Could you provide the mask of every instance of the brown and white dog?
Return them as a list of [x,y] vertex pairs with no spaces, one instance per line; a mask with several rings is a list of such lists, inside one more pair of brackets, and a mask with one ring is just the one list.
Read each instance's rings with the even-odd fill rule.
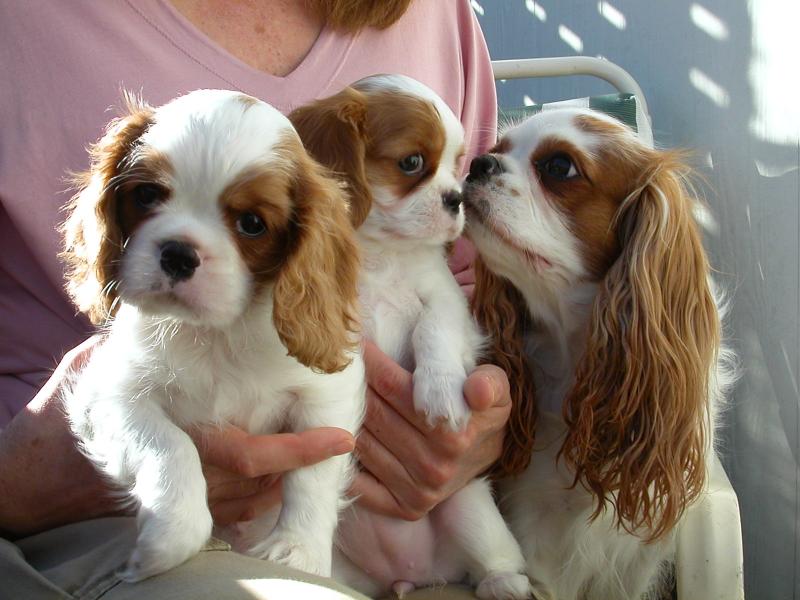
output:
[[726,390],[732,380],[731,355],[720,345],[721,309],[693,213],[696,206],[681,153],[651,150],[621,123],[592,110],[564,108],[541,113],[507,130],[493,151],[472,161],[464,191],[469,235],[480,251],[473,311],[492,336],[493,359],[506,368],[515,391],[511,428],[500,471],[516,473],[501,484],[502,507],[523,549],[537,599],[637,599],[664,586],[664,566],[674,554],[674,531],[686,509],[702,494],[714,456],[714,426]]
[[[474,368],[483,339],[468,309],[466,300],[448,268],[445,247],[462,233],[465,212],[461,203],[460,164],[464,151],[463,127],[445,102],[428,87],[405,76],[385,75],[366,78],[333,96],[297,109],[290,116],[310,154],[341,175],[350,192],[354,223],[363,257],[359,286],[364,334],[412,374],[415,409],[426,415],[431,426],[441,423],[455,431],[466,426],[470,416],[462,391],[468,373]],[[481,598],[526,598],[530,592],[521,552],[500,515],[486,479],[476,479],[420,520],[405,521],[354,509],[344,513],[340,529],[334,575],[369,596],[380,596],[392,589],[401,594],[415,587],[470,580]]]
[[[107,328],[107,334],[64,396],[66,409],[84,449],[103,474],[125,491],[137,506],[138,538],[122,578],[136,581],[173,568],[199,551],[211,534],[212,523],[198,452],[184,429],[196,424],[231,424],[258,434],[334,425],[355,433],[363,414],[365,386],[357,333],[357,289],[358,253],[349,221],[347,201],[339,185],[307,154],[289,121],[271,106],[238,92],[201,89],[157,108],[130,99],[127,115],[112,122],[103,138],[91,150],[91,169],[82,179],[65,226],[69,289],[78,307]],[[250,554],[314,573],[330,575],[333,539],[341,498],[349,484],[350,457],[340,456],[287,473],[283,480],[283,509],[252,524]]]

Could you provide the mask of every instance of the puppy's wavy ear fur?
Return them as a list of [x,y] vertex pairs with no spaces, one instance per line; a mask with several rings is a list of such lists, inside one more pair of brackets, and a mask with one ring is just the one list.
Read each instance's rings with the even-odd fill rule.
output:
[[489,473],[494,477],[517,476],[529,465],[533,448],[537,411],[534,384],[531,371],[525,359],[524,333],[530,329],[529,313],[523,297],[509,281],[491,272],[478,257],[474,265],[476,281],[472,302],[472,310],[481,327],[492,335],[485,358],[504,369],[510,382],[512,406],[505,437],[502,454]]
[[645,178],[622,205],[616,217],[622,252],[602,282],[593,308],[586,350],[576,369],[576,384],[565,399],[564,416],[569,431],[560,454],[575,471],[575,482],[584,484],[597,498],[596,517],[609,501],[615,508],[618,525],[649,540],[660,538],[676,524],[687,505],[701,493],[705,483],[705,461],[712,433],[709,421],[709,380],[720,343],[720,323],[709,281],[709,266],[693,216],[694,200],[687,191],[687,169],[678,153],[654,153]]
[[346,353],[357,348],[357,282],[359,263],[358,249],[348,215],[346,196],[338,182],[328,175],[326,170],[307,155],[297,141],[292,154],[299,158],[292,193],[295,212],[293,216],[296,236],[288,258],[278,274],[274,289],[273,319],[280,338],[287,348],[289,354],[305,365],[319,372],[332,373],[343,369],[352,361]]
[[365,169],[366,148],[368,143],[366,131],[366,125],[368,101],[364,94],[349,87],[333,96],[312,102],[296,109],[290,113],[289,118],[296,129],[305,147],[312,157],[336,173],[342,176],[349,189],[350,197],[350,214],[353,225],[357,228],[363,223],[370,211],[372,199]]
[[70,213],[62,228],[65,240],[65,248],[61,255],[67,266],[67,291],[80,310],[88,315],[94,324],[102,324],[115,313],[117,296],[116,285],[117,270],[124,243],[117,220],[115,181],[125,160],[131,153],[140,137],[151,125],[154,109],[130,93],[124,93],[124,100],[126,114],[109,122],[103,137],[90,148],[90,170],[73,178],[79,190],[64,209]]

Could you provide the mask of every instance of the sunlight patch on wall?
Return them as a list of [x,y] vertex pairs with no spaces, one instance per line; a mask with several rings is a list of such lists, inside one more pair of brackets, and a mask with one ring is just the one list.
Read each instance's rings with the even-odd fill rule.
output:
[[712,235],[717,236],[720,230],[719,224],[709,208],[703,202],[697,202],[693,208],[693,215],[697,223],[703,230]]
[[756,158],[754,162],[758,172],[762,177],[773,178],[781,177],[799,169],[799,167],[795,164],[768,164]]
[[539,4],[533,0],[526,0],[525,3],[526,9],[534,15],[538,19],[542,22],[545,22],[547,18],[547,14],[544,8]]
[[797,107],[800,94],[800,78],[796,62],[800,54],[800,36],[797,29],[800,18],[800,2],[780,0],[749,0],[748,5],[752,26],[752,50],[749,77],[753,92],[754,112],[750,122],[750,132],[759,139],[771,143],[796,145],[800,140],[800,111]]
[[558,33],[560,38],[577,53],[581,53],[583,50],[583,41],[577,34],[565,26],[563,25],[559,25]]
[[523,102],[524,106],[531,106],[535,105],[535,103],[533,99],[529,96],[524,94],[523,98]]
[[701,70],[694,67],[690,69],[689,76],[690,81],[693,86],[718,106],[722,108],[727,108],[730,103],[730,96],[726,89],[717,83]]
[[694,25],[716,40],[721,41],[727,40],[729,36],[729,31],[727,25],[717,16],[704,7],[698,4],[692,4],[690,8],[690,17]]
[[624,30],[627,24],[625,15],[607,1],[601,0],[603,1],[598,2],[598,11],[611,25],[620,30]]

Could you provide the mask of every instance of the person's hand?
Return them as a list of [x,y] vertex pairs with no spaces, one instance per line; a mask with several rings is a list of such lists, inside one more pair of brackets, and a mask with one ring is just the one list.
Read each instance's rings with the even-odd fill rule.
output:
[[[79,370],[100,338],[95,336],[67,353],[49,380],[36,396],[0,434],[0,535],[20,537],[72,522],[120,513],[120,496],[78,449],[62,407],[59,390],[71,372]],[[193,431],[192,435],[197,444],[207,481],[210,509],[221,525],[253,517],[280,501],[279,475],[288,470],[351,451],[354,445],[353,437],[346,431],[333,428],[320,428],[300,433],[252,436],[237,428],[229,427]]]
[[464,395],[473,413],[467,428],[462,432],[452,432],[439,427],[432,429],[426,424],[424,416],[415,413],[412,396],[412,375],[395,363],[371,342],[365,342],[365,359],[368,385],[367,410],[364,424],[356,444],[358,456],[363,468],[354,481],[351,492],[362,506],[376,512],[409,520],[417,520],[494,463],[501,453],[505,428],[511,406],[508,380],[503,370],[493,365],[481,365],[470,374],[464,386]]
[[221,429],[209,427],[194,430],[190,433],[198,447],[208,487],[208,502],[214,522],[219,526],[250,520],[281,502],[281,474],[287,471],[316,463],[333,456],[352,452],[355,441],[350,433],[342,429],[330,427],[313,429],[297,433],[287,433],[267,435],[250,435],[238,428],[230,426]]
[[471,241],[462,236],[456,240],[448,259],[448,265],[456,280],[465,296],[469,299],[472,297],[475,285],[475,272],[473,267],[477,252]]

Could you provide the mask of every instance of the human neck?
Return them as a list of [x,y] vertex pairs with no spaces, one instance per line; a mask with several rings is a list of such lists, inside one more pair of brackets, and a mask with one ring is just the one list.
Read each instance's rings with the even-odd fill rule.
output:
[[180,13],[204,34],[233,55],[253,68],[278,77],[286,76],[296,69],[310,51],[324,26],[323,19],[302,0],[249,0],[232,2],[228,0],[169,0]]

